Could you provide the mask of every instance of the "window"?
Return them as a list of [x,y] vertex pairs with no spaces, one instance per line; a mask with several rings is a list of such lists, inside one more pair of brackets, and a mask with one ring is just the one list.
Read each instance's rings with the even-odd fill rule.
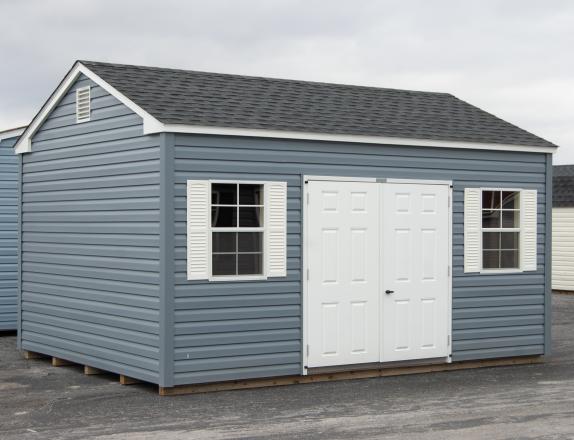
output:
[[476,188],[464,188],[464,273],[482,272],[487,273],[533,271],[538,269],[537,243],[538,237],[537,211],[538,197],[537,190],[532,189]]
[[483,269],[515,269],[520,268],[520,191],[491,190],[482,190],[482,265]]
[[80,88],[76,89],[76,123],[86,122],[90,120],[91,112],[91,97],[90,86]]
[[264,211],[264,185],[248,183],[211,183],[211,245],[212,252],[211,271],[213,276],[263,275]]

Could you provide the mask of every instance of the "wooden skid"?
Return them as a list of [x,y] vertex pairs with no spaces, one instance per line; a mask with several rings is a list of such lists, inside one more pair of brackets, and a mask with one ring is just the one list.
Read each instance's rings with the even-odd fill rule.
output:
[[75,365],[74,363],[60,358],[54,357],[52,357],[52,361],[51,362],[53,367],[60,367],[64,366]]
[[140,383],[142,382],[138,380],[124,375],[120,375],[119,378],[120,384],[125,385],[130,385]]
[[85,365],[84,368],[84,374],[87,375],[97,375],[106,374],[106,372],[97,368]]
[[448,364],[423,365],[406,367],[373,369],[331,373],[327,373],[304,376],[292,376],[264,379],[255,379],[193,385],[183,385],[169,388],[159,387],[159,394],[163,396],[179,395],[254,388],[333,381],[404,375],[479,368],[501,366],[533,364],[543,362],[543,356],[521,357],[459,362]]
[[43,355],[44,354],[24,350],[22,353],[24,358],[27,360],[38,359],[46,358],[49,356]]
[[574,290],[553,290],[552,293],[555,294],[572,295],[574,295]]

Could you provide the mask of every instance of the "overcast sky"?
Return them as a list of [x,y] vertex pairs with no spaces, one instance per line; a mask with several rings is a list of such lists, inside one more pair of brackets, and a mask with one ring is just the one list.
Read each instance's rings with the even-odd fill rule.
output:
[[574,1],[488,0],[379,1],[375,0],[206,0],[202,1],[138,0],[0,0],[0,130],[28,123],[76,59],[83,59],[233,73],[448,92],[561,146],[554,163],[574,163]]

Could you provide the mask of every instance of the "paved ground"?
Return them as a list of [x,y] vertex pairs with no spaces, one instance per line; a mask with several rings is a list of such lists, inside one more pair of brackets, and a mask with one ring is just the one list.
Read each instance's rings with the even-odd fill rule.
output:
[[545,364],[496,368],[328,383],[162,398],[157,395],[154,388],[141,385],[122,387],[114,376],[84,376],[77,367],[53,368],[44,360],[24,361],[14,349],[15,336],[0,336],[0,439],[157,439],[176,440],[194,438],[224,439],[243,438],[311,438],[344,439],[356,438],[413,439],[574,439],[574,296],[554,295],[554,356]]

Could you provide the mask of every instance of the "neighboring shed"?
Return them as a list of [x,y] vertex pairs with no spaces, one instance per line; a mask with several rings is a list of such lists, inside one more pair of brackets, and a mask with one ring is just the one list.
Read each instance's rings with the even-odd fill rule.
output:
[[552,237],[552,287],[554,290],[567,291],[574,291],[574,165],[553,166],[553,205],[552,214],[553,218]]
[[18,253],[17,255],[18,241],[18,172],[19,168],[18,157],[14,154],[13,147],[17,140],[24,130],[24,127],[0,132],[0,331],[17,330]]
[[78,61],[70,71],[19,140],[15,150],[22,155],[22,287],[19,347],[155,383],[165,392],[181,385],[288,376],[300,382],[327,372],[417,364],[432,364],[544,355],[550,352],[550,227],[552,156],[556,146],[448,94],[374,88]]

